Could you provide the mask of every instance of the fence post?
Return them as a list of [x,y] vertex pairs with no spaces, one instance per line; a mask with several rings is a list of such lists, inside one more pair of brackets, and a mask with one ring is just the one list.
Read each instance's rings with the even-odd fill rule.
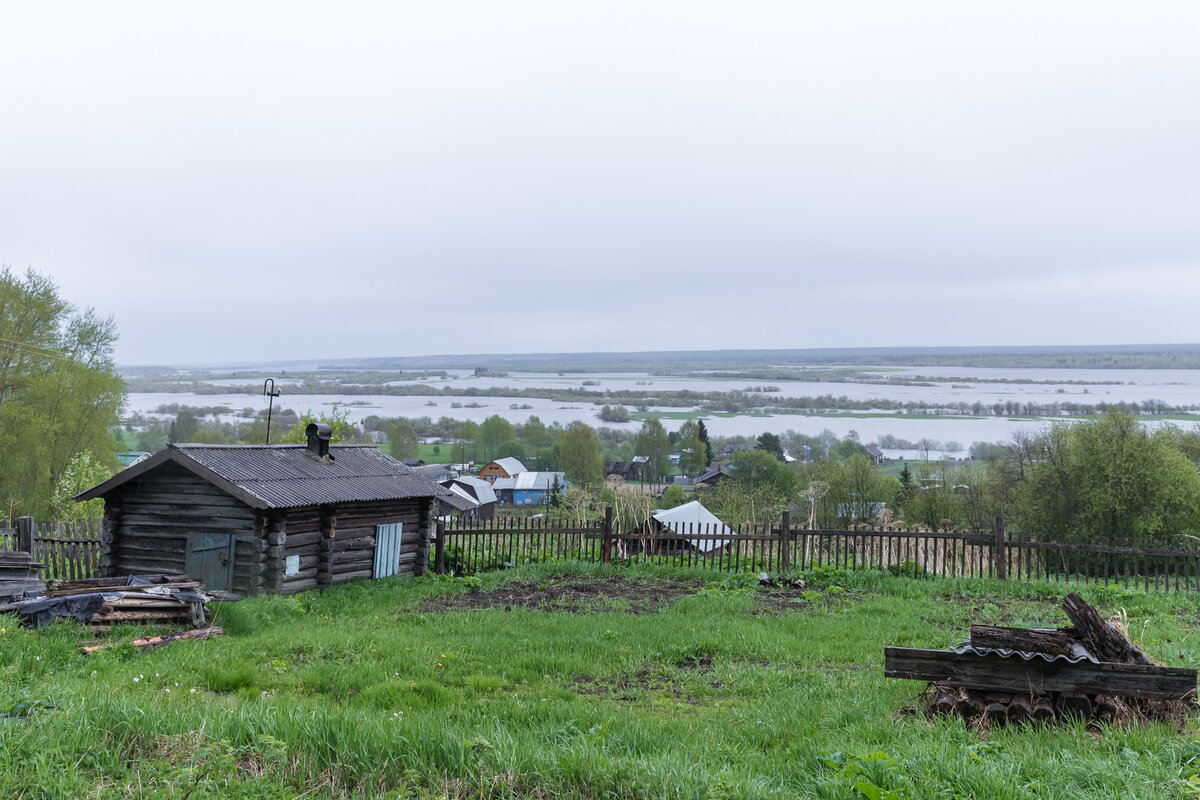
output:
[[16,525],[17,535],[17,549],[28,553],[33,554],[33,541],[36,524],[34,518],[30,516],[17,517]]
[[613,529],[613,510],[611,506],[607,506],[605,511],[605,515],[603,529],[602,552],[602,562],[606,564],[611,562],[612,535]]
[[782,514],[781,527],[781,537],[782,541],[779,562],[779,567],[781,572],[787,572],[790,568],[791,535],[790,528],[790,511],[784,510]]
[[1005,537],[1004,523],[1002,517],[998,516],[995,519],[995,535],[994,556],[996,568],[996,577],[1001,580],[1006,580],[1007,576],[1007,565],[1008,561]]
[[439,519],[436,524],[435,541],[435,574],[440,575],[445,575],[445,522]]

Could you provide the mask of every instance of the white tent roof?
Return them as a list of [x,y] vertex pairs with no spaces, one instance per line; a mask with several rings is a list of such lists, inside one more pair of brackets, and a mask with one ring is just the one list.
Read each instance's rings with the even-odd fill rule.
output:
[[[735,535],[733,530],[728,527],[697,501],[692,501],[672,509],[656,511],[652,517],[674,533],[681,535],[690,533],[704,535]],[[701,552],[707,552],[725,545],[728,541],[717,539],[693,539],[688,541]]]

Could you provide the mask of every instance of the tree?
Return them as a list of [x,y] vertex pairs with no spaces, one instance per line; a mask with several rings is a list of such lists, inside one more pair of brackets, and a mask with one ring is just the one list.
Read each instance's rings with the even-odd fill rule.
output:
[[641,429],[635,440],[634,450],[637,456],[643,456],[647,458],[647,468],[651,481],[660,480],[665,471],[665,466],[670,453],[670,442],[664,427],[656,417],[644,421]]
[[798,492],[798,474],[768,452],[756,451],[736,451],[731,463],[732,479],[720,482],[705,503],[713,513],[728,524],[750,523],[763,524],[777,517]]
[[913,496],[915,490],[911,471],[906,461],[903,466],[899,476],[900,489],[893,501],[902,506]]
[[108,479],[114,472],[88,452],[80,452],[75,455],[64,470],[59,475],[52,502],[56,519],[60,521],[73,521],[87,519],[97,519],[104,515],[104,500],[100,498],[78,503],[74,500],[74,496]]
[[455,449],[458,454],[456,463],[473,462],[477,460],[477,445],[479,437],[479,425],[473,421],[466,421],[461,424],[454,435],[460,442],[461,446]]
[[663,509],[672,509],[684,504],[686,501],[686,496],[682,487],[677,484],[671,484],[664,492],[659,505]]
[[533,415],[519,428],[518,437],[528,448],[542,448],[548,446],[550,442],[549,432],[538,416]]
[[1150,539],[1166,542],[1193,535],[1200,521],[1200,479],[1195,466],[1179,448],[1171,431],[1149,432],[1131,416],[1110,410],[1102,418],[1071,424],[1054,424],[1040,436],[1033,459],[1024,467],[1026,479],[1017,486],[1014,517],[1021,530],[1070,542],[1136,545]]
[[599,419],[605,422],[628,422],[630,419],[630,414],[628,410],[625,406],[621,405],[609,406],[611,405],[603,405],[598,414]]
[[389,453],[395,459],[414,458],[419,454],[419,442],[418,437],[411,424],[406,421],[399,420],[388,427]]
[[705,460],[703,467],[705,469],[710,465],[714,458],[714,453],[713,448],[709,439],[709,435],[703,419],[699,419],[697,425],[697,436],[703,444],[705,450],[704,454]]
[[703,472],[707,464],[705,444],[699,437],[699,423],[690,420],[683,423],[678,434],[678,445],[681,451],[680,466],[683,473],[693,475]]
[[765,432],[757,438],[757,449],[772,454],[780,461],[784,461],[784,454],[780,438],[778,435],[769,432]]
[[576,421],[569,424],[559,448],[558,465],[571,483],[581,486],[589,486],[600,482],[603,478],[603,464],[599,443],[594,430],[583,422]]
[[45,515],[51,512],[51,498],[60,477],[77,454],[87,452],[106,467],[117,468],[111,432],[125,399],[125,384],[116,373],[111,356],[118,336],[112,318],[101,318],[90,308],[81,312],[61,298],[53,281],[30,270],[21,278],[5,268],[0,269],[0,485],[20,514]]
[[184,408],[177,412],[175,420],[171,424],[169,428],[168,441],[172,443],[191,443],[196,441],[195,437],[200,426],[197,417],[190,409]]
[[515,440],[515,427],[500,415],[491,415],[479,427],[478,442],[482,459],[489,462],[499,457],[502,449],[507,444]]
[[307,428],[309,424],[317,423],[329,425],[331,429],[330,441],[337,443],[354,442],[356,429],[355,425],[349,421],[349,411],[340,411],[335,404],[328,414],[322,413],[319,417],[314,415],[311,409],[299,416],[295,424],[282,436],[277,439],[275,443],[284,444],[307,444]]

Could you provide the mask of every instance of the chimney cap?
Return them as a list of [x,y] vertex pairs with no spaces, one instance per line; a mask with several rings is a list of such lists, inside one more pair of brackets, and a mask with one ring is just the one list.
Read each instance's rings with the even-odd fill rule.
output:
[[323,423],[310,423],[306,428],[307,443],[306,450],[309,455],[319,460],[326,461],[333,461],[333,456],[329,453],[331,434],[331,427]]

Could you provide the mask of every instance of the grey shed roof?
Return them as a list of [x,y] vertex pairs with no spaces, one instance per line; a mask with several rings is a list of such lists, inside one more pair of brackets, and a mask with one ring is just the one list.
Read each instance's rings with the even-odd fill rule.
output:
[[127,482],[168,462],[176,463],[255,509],[263,509],[403,499],[444,497],[448,492],[433,481],[414,474],[412,470],[371,445],[330,445],[331,461],[312,458],[304,445],[172,445],[144,461],[117,474],[108,480],[76,496],[80,502],[102,496]]

